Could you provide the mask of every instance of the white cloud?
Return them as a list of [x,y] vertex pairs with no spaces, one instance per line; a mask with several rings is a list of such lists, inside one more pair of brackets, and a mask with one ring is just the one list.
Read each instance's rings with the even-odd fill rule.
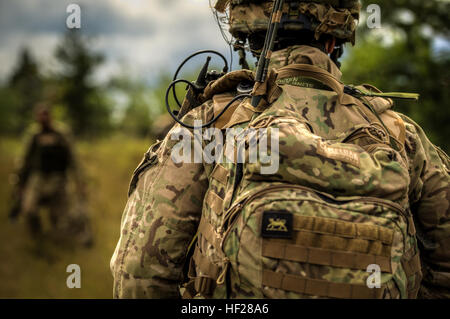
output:
[[81,8],[81,29],[83,33],[93,37],[93,48],[105,54],[107,62],[97,71],[96,78],[104,81],[111,75],[120,71],[123,65],[133,75],[151,80],[158,72],[167,70],[173,72],[176,66],[188,53],[202,49],[215,49],[228,55],[228,49],[213,19],[207,0],[103,0],[91,1],[83,0],[75,1],[61,0],[55,1],[45,0],[28,1],[24,0],[4,1],[0,0],[0,39],[2,44],[0,48],[0,78],[5,78],[14,66],[18,50],[26,45],[42,61],[46,69],[54,69],[56,65],[53,56],[55,46],[60,40],[65,31],[66,7],[69,3],[78,3]]

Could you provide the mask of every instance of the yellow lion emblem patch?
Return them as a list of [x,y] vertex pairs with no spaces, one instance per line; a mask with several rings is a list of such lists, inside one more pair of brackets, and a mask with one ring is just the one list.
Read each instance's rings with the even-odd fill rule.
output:
[[277,219],[271,218],[269,218],[269,223],[266,228],[267,231],[273,231],[288,232],[288,230],[286,226],[287,221],[285,219],[275,218]]

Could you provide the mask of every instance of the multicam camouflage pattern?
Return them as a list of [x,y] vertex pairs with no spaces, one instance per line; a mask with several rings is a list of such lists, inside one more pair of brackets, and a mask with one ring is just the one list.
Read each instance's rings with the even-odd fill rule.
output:
[[[140,171],[145,170],[140,176],[138,182],[132,181],[131,193],[122,218],[121,231],[121,236],[111,261],[111,268],[114,275],[114,297],[131,298],[167,298],[179,296],[179,285],[184,277],[182,271],[188,246],[196,232],[201,215],[201,208],[208,183],[205,167],[201,164],[175,164],[171,158],[171,150],[177,142],[170,139],[171,132],[180,126],[175,125],[163,141],[159,141],[147,151],[143,160],[133,175],[139,175]],[[195,110],[186,116],[186,120],[205,117],[206,106]]]
[[[340,202],[334,197],[326,201],[315,192],[306,188],[300,189],[284,184],[284,188],[278,189],[257,198],[243,208],[230,231],[224,247],[226,254],[230,254],[231,268],[230,281],[233,288],[231,296],[237,298],[384,298],[410,297],[408,287],[414,290],[416,277],[408,278],[402,268],[402,262],[413,256],[404,257],[406,251],[415,251],[415,242],[408,234],[408,226],[406,214],[402,210],[391,208],[389,202],[378,201],[373,202],[357,197]],[[281,211],[295,212],[292,239],[261,238],[261,216],[266,211]],[[372,263],[381,267],[381,286],[372,290],[367,288],[366,283],[368,276],[367,269]],[[278,185],[265,183],[259,187],[274,188]],[[404,238],[410,238],[405,244]],[[273,276],[282,276],[279,280]]]
[[[322,123],[331,123],[323,118],[327,105],[338,105],[337,96],[332,90],[319,90],[314,87],[314,81],[282,81],[279,81],[282,92],[272,105],[244,126],[251,128],[275,128],[279,129],[280,159],[280,169],[275,175],[266,176],[261,174],[261,164],[244,164],[243,171],[244,177],[237,191],[234,203],[240,203],[260,192],[265,194],[235,210],[235,204],[228,209],[229,200],[223,200],[232,196],[235,183],[224,183],[222,170],[236,172],[236,165],[215,169],[210,178],[210,187],[206,196],[202,219],[212,226],[201,227],[195,258],[198,287],[202,287],[206,277],[217,279],[217,275],[228,270],[232,289],[229,296],[238,298],[247,297],[337,297],[352,296],[349,289],[360,289],[364,286],[368,276],[366,268],[377,260],[384,260],[391,275],[386,275],[383,282],[389,291],[389,296],[409,297],[408,285],[417,289],[415,273],[409,284],[401,266],[406,251],[412,251],[407,261],[417,254],[414,232],[413,225],[407,212],[409,176],[406,160],[388,146],[387,134],[357,113],[358,101],[354,101],[354,110],[349,109],[350,116],[347,126],[332,129]],[[299,263],[294,261],[300,256],[279,256],[276,260],[264,254],[265,244],[275,244],[261,237],[261,219],[264,211],[288,211],[294,214],[294,218],[310,216],[309,225],[322,225],[322,229],[300,227],[296,240],[276,240],[280,249],[311,250],[323,260],[304,258]],[[339,294],[307,289],[298,295],[281,285],[276,287],[265,277],[270,271],[291,276],[301,274],[301,280],[314,280],[315,285],[346,283],[347,292],[339,285]],[[356,233],[343,233],[341,237],[334,233],[336,220],[348,222],[342,223],[344,228],[361,229],[360,224],[384,226],[380,228],[373,227],[365,233],[370,239]],[[336,255],[362,259],[368,263],[351,264],[359,270],[349,268],[340,261],[333,261],[331,257]],[[336,206],[332,209],[329,203],[316,195],[312,206],[307,203],[317,191],[331,195]],[[382,248],[384,243],[377,236],[382,232],[390,234],[391,239],[386,241],[387,247]],[[306,119],[307,114],[320,117],[317,127]],[[304,194],[294,196],[294,185],[302,185]],[[211,297],[224,297],[222,288],[218,287]],[[366,197],[377,198],[377,204],[365,205]],[[352,204],[339,205],[339,200],[352,201]],[[326,140],[310,132],[319,131]],[[391,282],[393,277],[399,279],[397,285]],[[327,230],[331,235],[317,236]],[[389,201],[383,205],[379,197]],[[393,291],[396,286],[401,287],[399,291]],[[355,237],[355,243],[347,238]],[[214,238],[222,238],[217,244]],[[388,292],[380,292],[380,297]],[[302,84],[307,86],[300,90]]]
[[[355,33],[361,5],[358,0],[341,1],[327,0],[321,1],[286,1],[283,7],[283,13],[288,14],[290,20],[297,20],[300,14],[307,16],[311,21],[310,29],[314,31],[316,40],[323,34],[330,34],[340,39],[354,43],[355,39]],[[230,6],[229,32],[236,38],[242,37],[242,34],[250,34],[262,31],[266,31],[274,1],[261,1],[257,0],[241,1],[219,1],[216,6],[217,10],[223,12],[228,5]],[[302,28],[299,24],[287,24],[283,27],[288,30],[298,30]]]
[[411,180],[409,192],[410,204],[417,230],[417,238],[420,244],[423,278],[420,294],[422,298],[450,298],[449,264],[450,256],[450,193],[449,189],[450,159],[446,153],[430,142],[422,128],[412,120],[404,115],[399,114],[405,123],[406,130],[405,149],[408,157]]
[[[280,169],[276,174],[265,176],[259,174],[260,163],[241,165],[225,162],[215,165],[205,164],[173,164],[169,153],[176,142],[167,137],[150,148],[133,176],[131,194],[123,215],[121,236],[111,262],[114,279],[114,297],[179,297],[179,287],[185,276],[187,251],[197,231],[198,235],[189,273],[192,280],[186,289],[203,292],[197,297],[268,298],[414,298],[420,285],[422,297],[448,296],[448,265],[450,257],[448,238],[450,233],[449,210],[449,160],[446,154],[431,144],[421,129],[408,118],[393,111],[391,100],[373,97],[370,102],[388,128],[388,133],[359,100],[347,95],[340,95],[331,82],[327,85],[293,72],[293,65],[299,64],[313,66],[332,76],[334,82],[339,82],[340,72],[324,53],[308,46],[296,46],[273,53],[272,69],[278,69],[272,77],[274,90],[266,105],[253,110],[246,99],[223,115],[228,120],[216,125],[219,129],[257,127],[278,128],[280,133]],[[289,239],[262,238],[261,232],[263,212],[280,210],[293,212],[293,236]],[[210,120],[233,96],[232,92],[217,95],[189,113],[184,120],[191,122],[195,119]],[[373,290],[366,288],[367,266],[373,263],[381,266],[381,288]],[[416,235],[419,243],[423,275],[422,285],[418,249]],[[388,134],[402,147],[392,148]]]

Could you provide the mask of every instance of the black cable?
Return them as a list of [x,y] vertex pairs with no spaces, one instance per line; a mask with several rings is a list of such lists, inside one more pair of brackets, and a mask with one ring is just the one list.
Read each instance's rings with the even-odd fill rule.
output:
[[194,87],[194,85],[190,82],[186,80],[182,79],[177,79],[179,80],[174,80],[169,86],[166,91],[165,100],[166,104],[166,108],[168,112],[175,121],[184,127],[191,129],[200,128],[204,128],[216,122],[226,111],[234,102],[240,99],[245,98],[249,98],[253,97],[249,94],[244,94],[238,95],[231,100],[223,109],[219,114],[210,121],[207,123],[198,127],[193,126],[185,123],[183,122],[179,119],[177,117],[172,111],[170,107],[168,99],[169,99],[170,90],[175,87],[176,84],[181,82],[184,83],[188,84],[189,86]]
[[233,63],[233,49],[232,44],[229,45],[230,59],[230,71],[232,71]]
[[[213,50],[202,50],[194,53],[188,56],[178,67],[174,75],[173,80],[173,81],[177,80],[177,77],[179,73],[182,68],[189,60],[198,55],[208,53],[216,54],[217,55],[223,59],[225,65],[222,72],[227,73],[228,71],[228,62],[226,58],[220,52]],[[173,95],[176,102],[179,107],[180,108],[181,108],[181,104],[176,94],[175,87],[173,87]]]
[[[173,113],[170,109],[170,107],[168,101],[168,94],[171,88],[173,87],[173,90],[175,90],[175,85],[178,83],[185,83],[192,87],[194,90],[195,88],[195,87],[193,83],[187,80],[183,79],[178,79],[171,82],[166,90],[166,98],[165,96],[166,107],[169,112],[169,114],[173,117],[178,115],[178,111],[174,111],[177,113]],[[175,93],[174,96],[175,97],[176,97]]]

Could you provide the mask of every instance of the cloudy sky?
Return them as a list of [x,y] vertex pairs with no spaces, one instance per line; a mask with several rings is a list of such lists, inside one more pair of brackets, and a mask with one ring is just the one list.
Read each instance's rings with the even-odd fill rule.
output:
[[[30,48],[39,61],[41,68],[44,72],[57,69],[58,65],[53,57],[55,47],[66,30],[67,6],[73,2],[81,6],[81,31],[93,39],[91,43],[94,50],[101,52],[106,56],[106,63],[97,71],[95,78],[101,82],[124,71],[131,77],[144,79],[150,82],[161,72],[173,73],[178,65],[188,54],[201,49],[216,49],[228,58],[229,50],[219,31],[210,9],[208,0],[0,0],[0,82],[7,77],[16,64],[18,50],[24,47]],[[436,41],[436,47],[450,47],[448,40]],[[197,64],[192,69],[197,69],[201,60],[197,60]],[[234,65],[236,68],[237,60],[235,55]]]
[[156,73],[167,71],[172,73],[178,64],[189,53],[202,49],[216,49],[228,57],[229,50],[216,25],[207,0],[0,0],[0,81],[8,76],[15,65],[18,51],[23,47],[29,47],[40,61],[44,71],[55,69],[57,65],[53,57],[54,49],[66,30],[67,6],[73,2],[81,6],[81,31],[92,37],[92,48],[106,55],[106,63],[97,71],[96,78],[100,81],[124,70],[131,75],[151,80]]

